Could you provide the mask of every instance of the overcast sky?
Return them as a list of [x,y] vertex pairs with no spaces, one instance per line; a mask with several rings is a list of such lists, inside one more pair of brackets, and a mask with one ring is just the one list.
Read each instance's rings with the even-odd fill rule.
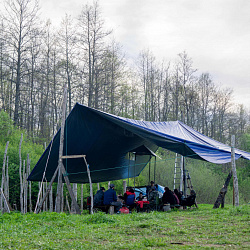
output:
[[[242,103],[250,109],[250,0],[129,0],[101,0],[99,1],[103,17],[108,27],[113,28],[114,32],[113,36],[123,47],[128,57],[136,57],[142,49],[150,49],[159,60],[164,58],[168,61],[173,61],[177,58],[177,54],[185,50],[193,60],[193,66],[198,69],[200,73],[205,72],[209,72],[212,76],[215,83],[220,86],[234,89],[234,101],[238,103]],[[43,0],[40,3],[42,16],[52,19],[52,24],[59,23],[66,13],[74,17],[78,15],[83,6],[88,0]]]

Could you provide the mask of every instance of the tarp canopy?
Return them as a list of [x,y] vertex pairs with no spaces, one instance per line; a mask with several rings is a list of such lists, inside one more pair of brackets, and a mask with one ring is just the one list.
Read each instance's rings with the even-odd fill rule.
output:
[[[226,163],[231,161],[231,148],[228,146],[205,136],[179,121],[169,122],[151,122],[134,120],[113,115],[93,109],[77,103],[72,110],[66,120],[65,125],[64,151],[62,155],[85,155],[91,172],[92,182],[100,182],[138,176],[147,164],[158,147],[161,147],[180,154],[186,157],[207,161],[219,164]],[[58,165],[59,150],[60,130],[59,130],[39,160],[27,180],[36,181],[41,181],[44,171],[46,180],[50,181]],[[83,158],[76,159],[64,159],[63,162],[71,183],[85,183],[89,182]],[[237,159],[241,157],[250,160],[250,153],[236,149],[235,158]]]

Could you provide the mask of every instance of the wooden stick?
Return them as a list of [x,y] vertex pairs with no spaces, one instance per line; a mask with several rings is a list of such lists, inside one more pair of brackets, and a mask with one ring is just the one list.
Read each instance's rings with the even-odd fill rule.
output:
[[87,168],[87,171],[89,180],[90,188],[90,192],[91,202],[90,213],[93,214],[93,190],[91,177],[88,163],[87,162],[85,157],[83,157],[85,164]]
[[[74,196],[76,199],[77,202],[77,183],[73,183],[73,190]],[[74,204],[72,202],[71,207],[72,207],[71,210],[73,212],[75,212]]]
[[83,210],[83,184],[81,184],[81,213]]
[[22,165],[21,150],[21,146],[23,138],[23,134],[21,134],[21,137],[19,145],[19,168],[20,184],[20,208],[22,214],[23,212],[23,186],[22,171]]
[[52,193],[53,189],[51,188],[49,192],[49,200],[50,208],[50,212],[53,212],[53,191]]
[[239,206],[239,198],[238,181],[236,169],[235,158],[235,135],[232,135],[231,140],[231,161],[232,167],[233,179],[234,189],[234,193],[235,205],[236,207]]
[[25,170],[26,165],[25,164],[25,160],[23,160],[23,212],[25,215],[26,211],[26,203],[27,205],[26,198],[27,198],[26,195],[26,174],[25,172],[26,168]]
[[37,205],[35,209],[34,213],[38,214],[40,211],[42,207],[43,203],[45,200],[51,189],[53,183],[57,175],[59,168],[59,167],[58,165],[52,177],[48,187],[45,194],[44,195],[40,203],[38,204]]
[[64,138],[65,122],[66,112],[67,94],[67,87],[65,82],[64,89],[63,101],[62,110],[62,118],[61,125],[60,138],[59,151],[58,166],[59,166],[58,175],[57,192],[56,199],[55,210],[58,214],[59,213],[61,212],[61,208],[62,192],[62,170],[63,163],[62,162],[63,150]]
[[62,162],[61,164],[61,167],[63,176],[69,192],[71,199],[75,207],[76,212],[77,214],[81,214],[80,209],[78,205],[75,196],[74,198],[74,194],[68,177],[64,166]]
[[7,156],[6,172],[6,197],[9,202],[9,173],[8,168],[9,156]]
[[0,192],[2,197],[3,197],[4,202],[7,209],[7,211],[9,214],[11,210],[12,211],[13,210],[10,205],[6,198],[2,189],[0,187]]
[[[9,141],[7,141],[5,149],[4,157],[3,162],[2,175],[1,190],[5,189],[4,190],[5,196],[6,194],[6,181],[5,166],[7,152],[9,143]],[[0,209],[2,212],[3,206],[3,195],[1,195],[0,202]],[[5,205],[4,207],[6,207]]]
[[86,155],[68,155],[66,156],[61,156],[61,159],[67,159],[80,158],[86,157]]

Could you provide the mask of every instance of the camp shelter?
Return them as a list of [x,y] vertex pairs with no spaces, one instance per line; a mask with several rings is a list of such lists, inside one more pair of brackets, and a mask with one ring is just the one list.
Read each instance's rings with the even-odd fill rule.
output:
[[[76,104],[66,119],[65,126],[64,150],[63,155],[86,155],[86,159],[91,173],[92,182],[100,182],[138,176],[148,163],[153,153],[160,147],[164,148],[182,155],[188,157],[219,164],[227,163],[231,161],[231,148],[200,133],[179,121],[165,122],[153,122],[134,120],[113,115],[76,103]],[[39,160],[28,178],[31,181],[41,181],[44,171],[46,181],[50,181],[57,167],[58,163],[60,132],[59,130]],[[63,162],[69,179],[71,183],[88,183],[89,181],[83,158],[77,158],[73,159],[64,159]],[[250,160],[250,153],[235,149],[235,159],[244,158]],[[131,153],[137,157],[129,157]],[[149,155],[146,151],[151,152]]]

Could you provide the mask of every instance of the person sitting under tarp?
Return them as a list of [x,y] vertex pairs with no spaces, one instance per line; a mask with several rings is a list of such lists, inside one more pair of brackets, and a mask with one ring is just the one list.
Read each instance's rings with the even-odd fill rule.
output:
[[177,190],[179,189],[174,189],[174,192],[178,198],[181,205],[181,201],[184,197],[185,198],[182,191]]
[[140,192],[138,197],[136,199],[137,208],[137,212],[145,212],[148,208],[149,201],[147,201],[147,197],[142,195],[144,194],[141,192]]
[[128,206],[130,211],[136,206],[135,200],[136,196],[135,192],[134,192],[133,188],[131,188],[127,187],[126,190],[126,192],[124,194],[124,201],[126,206]]
[[157,185],[155,185],[154,181],[151,181],[149,186],[147,186],[146,192],[148,199],[150,194],[152,191],[157,191]]
[[94,196],[93,204],[95,207],[99,206],[103,206],[104,204],[103,205],[104,196],[105,188],[103,187],[101,187]]
[[179,206],[178,201],[176,198],[176,197],[171,190],[167,187],[164,188],[165,191],[162,198],[162,203],[165,204],[170,204],[170,206],[175,207],[175,206]]
[[114,184],[110,184],[110,189],[107,190],[104,194],[104,205],[111,205],[115,207],[115,212],[118,212],[121,207],[122,207],[122,203],[119,201],[117,201],[117,197],[116,192],[114,189],[115,185]]
[[191,190],[190,194],[187,198],[183,198],[181,201],[181,205],[183,206],[187,206],[190,207],[194,205],[196,205],[196,194],[194,190]]
[[162,193],[158,191],[154,190],[151,190],[151,192],[149,192],[149,195],[148,200],[150,204],[149,203],[149,208],[152,210],[160,210],[160,209],[162,206],[161,197],[162,199]]

